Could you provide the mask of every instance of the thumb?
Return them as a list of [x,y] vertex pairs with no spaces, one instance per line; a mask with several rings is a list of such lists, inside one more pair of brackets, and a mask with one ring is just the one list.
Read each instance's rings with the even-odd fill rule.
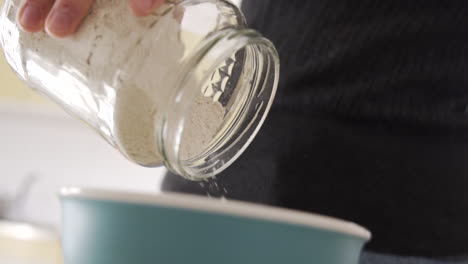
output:
[[139,16],[145,16],[150,14],[164,3],[164,0],[129,0],[129,6],[134,15]]

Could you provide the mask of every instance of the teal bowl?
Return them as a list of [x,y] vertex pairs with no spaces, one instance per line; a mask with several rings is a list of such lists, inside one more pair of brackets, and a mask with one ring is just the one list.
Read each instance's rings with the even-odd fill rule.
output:
[[204,197],[169,193],[150,195],[72,188],[64,188],[60,193],[63,218],[63,233],[62,242],[65,264],[302,264],[357,264],[363,246],[370,237],[369,231],[355,224],[337,219],[308,213],[235,201],[229,201]]

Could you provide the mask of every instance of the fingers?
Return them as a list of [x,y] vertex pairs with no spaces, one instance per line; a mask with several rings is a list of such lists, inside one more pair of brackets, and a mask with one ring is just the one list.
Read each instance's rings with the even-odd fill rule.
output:
[[87,14],[94,0],[56,0],[46,19],[45,26],[48,33],[53,36],[58,37],[65,37],[70,35],[74,33],[77,29],[83,19]]
[[[24,0],[19,10],[17,19],[19,24],[22,29],[28,32],[34,32],[41,31],[44,27],[49,34],[56,37],[65,37],[71,35],[76,31],[84,17],[86,16],[94,0]],[[145,16],[150,14],[164,3],[165,0],[128,0],[129,6],[133,13],[138,16]]]
[[31,32],[37,32],[42,30],[47,16],[54,3],[54,0],[24,0],[20,8],[17,16],[17,20],[20,26],[24,31]]
[[139,16],[144,16],[148,15],[163,4],[165,0],[128,0],[129,6],[134,15]]

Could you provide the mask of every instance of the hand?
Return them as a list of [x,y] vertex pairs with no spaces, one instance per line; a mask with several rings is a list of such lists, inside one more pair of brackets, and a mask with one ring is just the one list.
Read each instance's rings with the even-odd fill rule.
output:
[[[87,14],[94,0],[24,0],[19,10],[17,18],[19,24],[24,31],[31,32],[37,32],[45,29],[47,33],[55,37],[65,37],[74,33],[80,24],[82,20]],[[133,14],[137,16],[143,16],[148,15],[162,4],[165,0],[128,0],[128,4]]]

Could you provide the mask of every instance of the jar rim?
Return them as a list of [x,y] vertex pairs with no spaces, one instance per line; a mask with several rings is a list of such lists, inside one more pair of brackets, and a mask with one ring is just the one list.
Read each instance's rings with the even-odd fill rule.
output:
[[[161,122],[161,132],[158,137],[160,151],[163,155],[166,167],[173,172],[191,180],[203,180],[215,176],[231,165],[248,147],[264,122],[273,102],[279,81],[279,60],[277,52],[272,43],[254,30],[229,28],[218,32],[205,40],[196,54],[184,67],[185,73],[177,87],[168,110],[163,115]],[[239,52],[243,52],[245,56],[242,66],[242,72],[235,87],[236,93],[234,98],[233,109],[226,113],[229,118],[224,119],[212,141],[196,156],[188,158],[182,158],[181,151],[184,132],[187,122],[187,116],[191,110],[189,106],[195,100],[196,94],[201,92],[201,85],[218,69],[219,65]],[[200,80],[194,85],[194,79]]]

